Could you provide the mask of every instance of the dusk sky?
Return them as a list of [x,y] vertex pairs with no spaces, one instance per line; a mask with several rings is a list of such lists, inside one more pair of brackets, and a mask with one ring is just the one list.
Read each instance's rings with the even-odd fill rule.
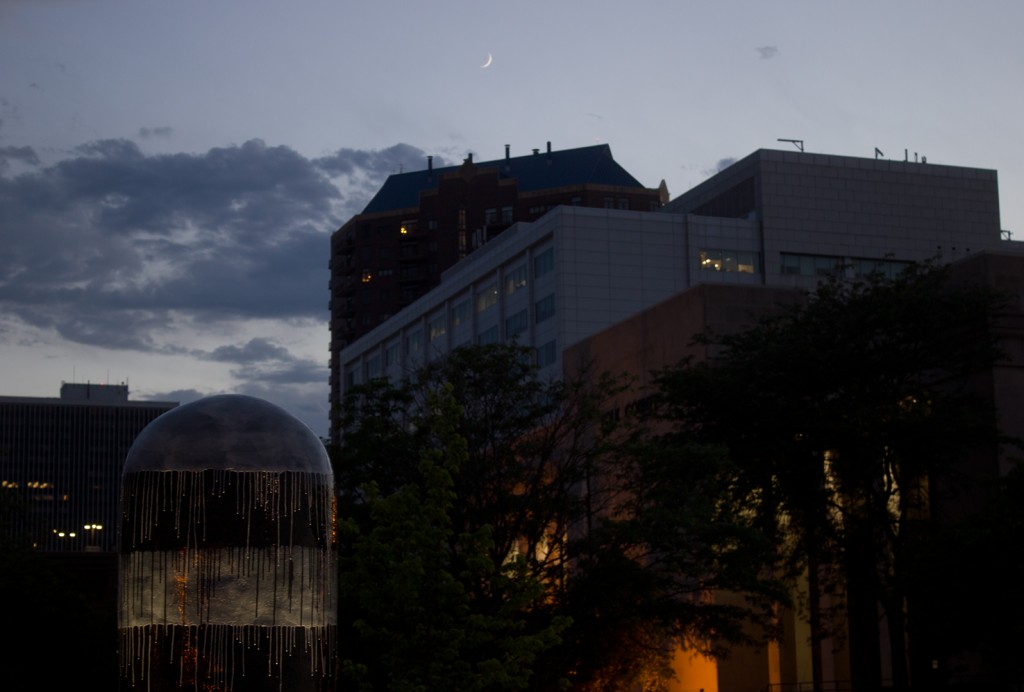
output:
[[187,401],[218,393],[255,394],[287,409],[321,435],[327,435],[329,236],[364,206],[389,173],[458,163],[470,152],[479,161],[551,146],[558,150],[606,142],[619,162],[648,188],[665,181],[673,199],[726,164],[761,148],[795,149],[779,139],[802,139],[806,152],[898,159],[926,156],[929,163],[996,169],[999,176],[1003,228],[1024,240],[1024,5],[1015,0],[786,1],[594,0],[397,2],[393,0],[0,0],[0,396],[58,396],[61,382],[128,383],[132,399]]

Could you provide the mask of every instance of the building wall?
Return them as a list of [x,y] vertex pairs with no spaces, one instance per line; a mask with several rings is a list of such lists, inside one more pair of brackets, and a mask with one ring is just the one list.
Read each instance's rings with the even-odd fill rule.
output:
[[801,280],[782,265],[783,253],[845,260],[894,258],[918,261],[939,257],[949,262],[983,250],[995,250],[1001,246],[998,180],[996,171],[909,161],[897,161],[760,149],[667,204],[663,211],[701,217],[746,219],[759,234],[736,237],[738,243],[759,244],[764,261],[765,283],[802,286]]
[[[610,413],[622,412],[653,393],[653,374],[662,367],[677,365],[684,357],[702,361],[711,354],[691,339],[700,332],[734,333],[753,325],[759,317],[778,313],[780,306],[804,301],[804,294],[795,288],[702,284],[680,293],[568,347],[562,357],[568,376],[587,366],[595,372],[629,373],[635,377],[635,386],[610,403]],[[989,286],[1008,295],[1009,303],[999,317],[994,334],[1005,356],[991,371],[976,374],[970,382],[975,392],[989,398],[996,408],[1003,433],[1024,440],[1024,254],[1016,245],[1004,246],[1008,253],[975,253],[950,265],[953,280]],[[807,622],[796,612],[783,612],[787,638],[774,649],[744,649],[717,667],[716,688],[722,691],[762,688],[779,683],[792,683],[811,680]],[[965,479],[973,479],[976,488],[986,488],[993,477],[1007,471],[1013,460],[1021,456],[1016,449],[985,450],[965,460],[954,475],[956,491],[948,493],[933,488],[933,493],[944,497],[943,517],[977,509],[984,498],[971,493]],[[828,641],[821,646],[823,678],[835,681],[851,680],[851,664],[846,641]],[[683,665],[679,674],[685,678],[691,669]]]
[[[616,322],[685,288],[685,275],[677,269],[687,258],[682,216],[580,207],[556,207],[536,223],[517,223],[496,240],[444,273],[441,285],[340,352],[341,389],[379,375],[396,376],[461,344],[512,341],[536,349],[545,373],[561,373],[561,353],[565,346]],[[470,311],[468,319],[458,316],[468,300]]]

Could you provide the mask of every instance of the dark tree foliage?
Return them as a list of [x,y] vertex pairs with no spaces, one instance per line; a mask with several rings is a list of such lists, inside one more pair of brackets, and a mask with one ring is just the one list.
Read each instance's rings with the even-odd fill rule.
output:
[[[763,570],[772,547],[739,512],[733,468],[718,450],[669,443],[612,423],[605,413],[626,382],[619,378],[583,372],[574,380],[540,381],[528,350],[513,344],[461,348],[417,370],[402,382],[373,381],[348,393],[342,445],[332,451],[344,525],[340,619],[346,675],[365,689],[477,689],[467,676],[489,670],[490,689],[630,689],[641,681],[653,690],[666,677],[673,646],[686,642],[710,651],[746,637],[742,622],[767,613],[764,603],[780,593]],[[759,597],[726,604],[708,597],[718,587]]]
[[[779,312],[734,335],[704,334],[699,337],[713,355],[705,362],[686,362],[659,372],[660,413],[701,444],[725,444],[730,460],[743,471],[737,478],[759,501],[752,505],[761,528],[787,549],[792,573],[808,567],[812,625],[819,639],[846,626],[859,643],[874,639],[875,645],[852,651],[858,676],[879,678],[877,611],[886,614],[896,687],[907,683],[904,613],[911,612],[907,585],[912,566],[908,552],[926,519],[941,520],[957,493],[972,489],[962,482],[974,471],[968,461],[993,451],[1000,438],[993,408],[972,387],[976,376],[990,368],[999,355],[989,328],[1003,298],[985,287],[952,284],[948,269],[924,262],[909,267],[894,280],[877,275],[854,281],[833,275],[802,301],[781,307]],[[816,595],[828,591],[842,593],[847,607],[842,612],[816,613]]]
[[[115,689],[117,680],[117,651],[115,602],[100,597],[104,589],[95,588],[96,577],[105,579],[107,571],[91,568],[83,571],[75,556],[40,554],[10,538],[0,517],[0,603],[4,604],[3,619],[6,635],[0,654],[4,689],[76,689],[85,679],[104,689]],[[11,508],[5,496],[0,501],[0,515]]]
[[[351,521],[342,531],[351,537],[352,549],[343,561],[341,588],[345,603],[341,614],[352,617],[350,634],[357,646],[347,648],[343,674],[359,688],[404,691],[431,690],[525,690],[538,653],[553,645],[565,623],[557,617],[538,625],[529,618],[543,592],[538,582],[523,570],[520,559],[501,564],[491,561],[492,533],[488,525],[471,532],[458,532],[452,527],[451,512],[455,500],[454,481],[467,460],[465,440],[454,431],[459,415],[447,389],[440,394],[427,396],[423,426],[432,445],[422,447],[418,478],[386,496],[380,496],[372,481],[367,488],[371,527],[362,531]],[[481,607],[482,591],[493,602]]]
[[969,675],[973,662],[981,661],[992,685],[1010,690],[1024,679],[1024,661],[1019,654],[1024,638],[1024,474],[1024,464],[1018,459],[1008,474],[994,481],[989,502],[978,512],[955,524],[939,525],[923,540],[918,542],[910,583],[911,589],[935,606],[921,612],[921,621],[915,624],[923,656],[937,664],[927,673],[933,686],[977,679]]

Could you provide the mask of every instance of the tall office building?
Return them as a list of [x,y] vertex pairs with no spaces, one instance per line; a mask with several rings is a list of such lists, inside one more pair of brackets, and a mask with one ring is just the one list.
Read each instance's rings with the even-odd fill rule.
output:
[[47,552],[117,552],[118,500],[121,471],[128,452],[137,435],[155,418],[178,405],[174,402],[129,401],[127,384],[109,385],[63,383],[58,398],[0,396],[0,474],[4,520],[0,525],[14,540],[22,540],[35,550]]
[[391,175],[366,207],[332,235],[330,267],[331,393],[332,429],[336,424],[340,392],[336,384],[340,376],[339,357],[343,349],[438,285],[443,272],[498,236],[516,222],[532,222],[559,205],[641,211],[657,210],[668,198],[663,182],[660,188],[645,188],[613,159],[608,144],[556,151],[548,143],[545,152],[535,148],[529,155],[512,157],[507,145],[504,158],[476,163],[470,155],[461,165],[435,168],[429,156],[425,170]]

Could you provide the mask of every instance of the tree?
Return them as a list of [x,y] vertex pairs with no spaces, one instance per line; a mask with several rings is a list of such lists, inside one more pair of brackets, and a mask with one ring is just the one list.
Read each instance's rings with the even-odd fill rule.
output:
[[[542,627],[530,628],[526,617],[543,591],[515,560],[502,564],[491,561],[492,531],[484,524],[471,533],[456,533],[451,522],[455,481],[467,459],[465,440],[455,431],[459,414],[448,389],[428,396],[425,427],[437,445],[422,449],[418,481],[407,483],[388,496],[381,496],[372,482],[367,490],[372,528],[364,534],[351,522],[347,526],[352,546],[342,569],[341,592],[357,613],[352,633],[360,644],[357,655],[350,651],[344,674],[363,688],[413,692],[419,690],[525,690],[537,654],[553,644],[565,623],[556,617]],[[466,584],[476,584],[502,594],[499,607],[486,612],[477,607]]]
[[882,684],[877,611],[886,615],[895,687],[908,684],[905,612],[910,612],[908,548],[926,516],[934,519],[944,510],[934,490],[956,488],[956,483],[940,484],[969,468],[963,462],[998,443],[998,429],[992,407],[971,390],[972,377],[990,367],[999,354],[988,328],[1003,298],[985,287],[952,284],[948,268],[922,262],[910,266],[892,280],[879,275],[849,281],[836,272],[808,295],[739,333],[699,335],[713,355],[707,361],[683,363],[659,372],[663,414],[686,428],[697,442],[725,444],[749,491],[757,494],[760,526],[788,551],[791,570],[807,569],[813,607],[820,592],[834,588],[844,594],[847,606],[842,613],[809,613],[818,639],[838,630],[842,616],[849,631],[853,666],[865,688]]
[[[493,689],[629,689],[634,682],[664,680],[675,643],[739,640],[742,622],[756,611],[707,600],[708,590],[722,584],[771,593],[775,582],[761,573],[764,541],[749,540],[753,527],[739,516],[734,499],[722,494],[733,485],[732,470],[715,450],[677,447],[673,465],[670,448],[606,416],[610,400],[627,383],[620,377],[586,372],[567,380],[540,381],[528,349],[510,344],[460,348],[416,370],[401,382],[373,381],[348,392],[341,447],[333,450],[342,516],[352,531],[342,563],[342,645],[351,670],[373,689],[473,689],[461,674],[509,660],[510,651],[523,651]],[[431,673],[389,678],[398,662],[425,671],[429,662],[412,655],[419,650],[430,651]],[[440,663],[456,658],[469,668]]]

